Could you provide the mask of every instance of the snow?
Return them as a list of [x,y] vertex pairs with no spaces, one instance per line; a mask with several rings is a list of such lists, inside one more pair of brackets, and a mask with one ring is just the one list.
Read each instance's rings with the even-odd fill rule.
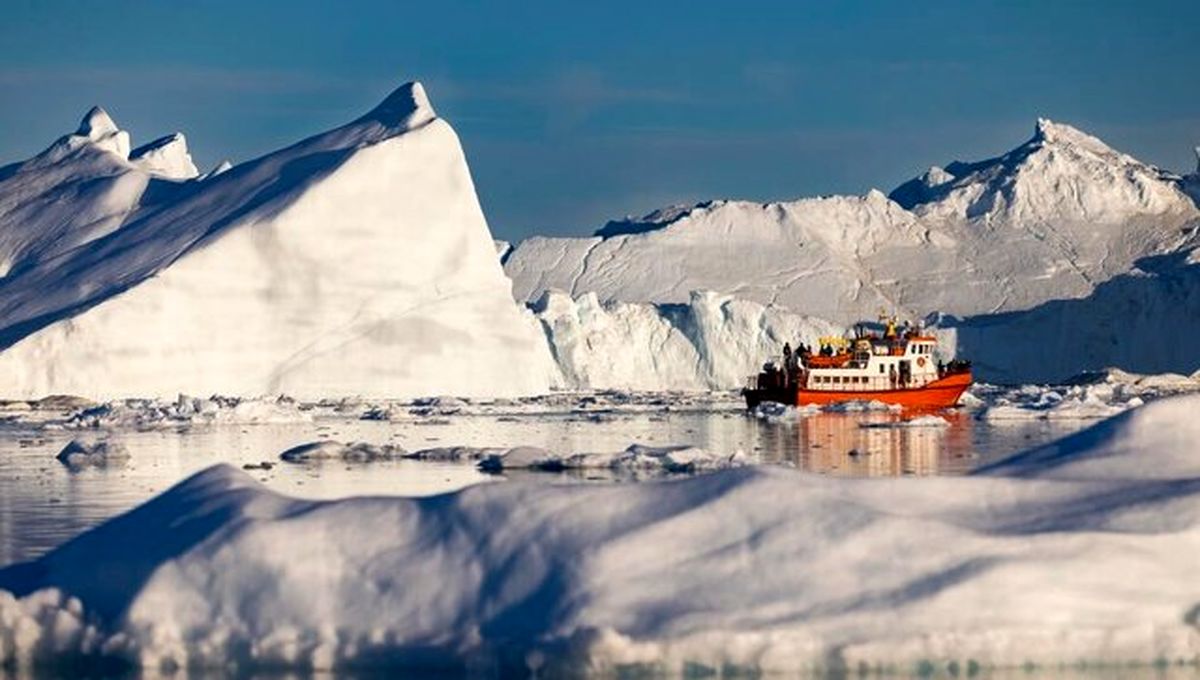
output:
[[[181,140],[164,142],[133,161],[100,142],[116,135],[110,117],[92,112],[80,131],[39,157],[0,174],[0,250],[12,267],[0,284],[0,371],[7,396],[28,398],[57,392],[100,398],[171,397],[179,392],[227,394],[248,397],[282,393],[312,398],[356,395],[401,398],[426,394],[517,395],[547,392],[558,376],[535,320],[513,303],[456,134],[433,110],[420,84],[401,86],[375,109],[351,123],[199,181],[149,180],[144,167],[163,160],[175,173],[187,156]],[[61,219],[66,227],[43,234],[42,225]],[[47,203],[62,214],[42,215]],[[106,177],[95,186],[84,177]]]
[[1200,554],[1199,394],[1162,399],[966,478],[836,479],[784,469],[749,467],[660,482],[633,484],[485,484],[438,497],[371,497],[315,502],[279,496],[228,465],[207,469],[142,506],[76,538],[38,560],[0,571],[0,662],[19,670],[40,663],[97,663],[103,656],[151,669],[182,667],[245,671],[413,666],[559,675],[575,670],[616,674],[635,669],[669,675],[713,669],[777,673],[882,667],[898,673],[950,673],[954,670],[1193,661],[1197,656],[1195,555]]
[[743,387],[748,376],[756,375],[764,360],[780,354],[785,343],[816,345],[820,336],[844,333],[843,327],[776,308],[700,290],[690,294],[687,304],[667,305],[613,303],[602,304],[595,293],[586,293],[574,299],[559,291],[547,291],[532,307],[568,388],[579,389],[665,390],[727,390]]

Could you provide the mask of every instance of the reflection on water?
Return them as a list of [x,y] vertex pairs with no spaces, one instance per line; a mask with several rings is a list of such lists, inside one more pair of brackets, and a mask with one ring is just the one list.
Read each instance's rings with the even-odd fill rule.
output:
[[[132,453],[128,465],[71,472],[53,458],[74,434],[0,426],[0,565],[31,558],[98,523],[135,506],[200,469],[223,461],[237,466],[273,462],[272,469],[249,471],[270,488],[298,497],[327,498],[374,494],[425,495],[451,491],[475,483],[503,480],[478,472],[471,462],[439,463],[402,460],[370,463],[327,462],[301,465],[279,463],[277,454],[294,445],[323,438],[396,444],[410,450],[443,446],[537,446],[558,452],[617,451],[635,443],[653,446],[687,444],[721,452],[741,450],[764,463],[784,464],[827,475],[904,475],[961,474],[981,464],[1061,436],[1088,423],[1055,424],[1039,422],[994,425],[974,420],[966,413],[944,413],[944,427],[894,427],[902,418],[894,413],[828,413],[805,417],[793,423],[765,423],[737,411],[661,412],[497,416],[479,415],[386,422],[332,418],[286,425],[223,426],[111,433]],[[521,474],[519,478],[543,483],[576,483],[615,477],[590,471],[578,475]]]
[[[824,413],[803,418],[792,428],[777,428],[773,435],[795,441],[764,447],[769,451],[784,453],[788,462],[808,471],[847,476],[878,476],[963,474],[978,464],[981,447],[986,453],[994,453],[995,441],[984,447],[976,446],[975,431],[976,421],[968,415],[960,413],[943,413],[944,426],[909,426],[900,414],[875,412],[859,414]],[[1002,447],[1005,453],[1011,452],[1008,447]]]

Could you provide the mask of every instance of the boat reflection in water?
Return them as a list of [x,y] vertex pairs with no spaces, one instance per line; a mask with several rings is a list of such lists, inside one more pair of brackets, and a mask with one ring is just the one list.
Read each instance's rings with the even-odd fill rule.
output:
[[914,416],[894,412],[818,413],[800,418],[792,427],[764,427],[761,449],[772,462],[788,463],[811,472],[849,476],[880,476],[965,474],[978,462],[972,458],[974,421],[969,414],[948,410],[935,414],[946,422],[940,426],[914,426],[906,424]]

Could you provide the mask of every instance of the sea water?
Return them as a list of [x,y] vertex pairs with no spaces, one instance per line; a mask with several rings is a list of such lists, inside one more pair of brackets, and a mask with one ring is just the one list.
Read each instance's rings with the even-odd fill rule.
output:
[[[358,495],[386,494],[416,496],[449,492],[474,484],[522,480],[535,483],[609,483],[633,478],[613,471],[591,470],[568,473],[516,472],[493,476],[480,471],[473,460],[442,462],[395,460],[360,463],[322,461],[300,464],[280,462],[279,453],[294,445],[324,439],[398,445],[408,451],[451,446],[486,447],[536,446],[562,453],[619,451],[634,443],[655,446],[690,444],[716,452],[742,451],[752,463],[795,467],[818,474],[867,476],[961,475],[978,466],[1064,435],[1090,424],[1086,421],[989,423],[966,411],[946,411],[926,426],[904,427],[907,416],[887,411],[809,414],[781,423],[752,418],[734,404],[676,412],[668,408],[625,411],[619,407],[557,413],[524,413],[411,416],[387,421],[324,413],[310,422],[252,425],[204,425],[65,431],[18,423],[0,424],[0,566],[34,558],[96,524],[136,506],[197,471],[222,461],[243,468],[270,488],[292,496],[327,499]],[[127,461],[106,467],[72,470],[55,459],[58,452],[74,437],[104,438],[121,443],[131,454]]]

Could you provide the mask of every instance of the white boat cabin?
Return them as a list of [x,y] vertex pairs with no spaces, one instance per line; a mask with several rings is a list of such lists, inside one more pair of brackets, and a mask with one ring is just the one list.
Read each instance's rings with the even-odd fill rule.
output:
[[929,336],[913,334],[889,338],[862,337],[846,342],[844,348],[830,356],[816,355],[802,355],[800,359],[805,389],[815,391],[854,392],[920,388],[940,378],[938,361],[934,357],[937,339]]

